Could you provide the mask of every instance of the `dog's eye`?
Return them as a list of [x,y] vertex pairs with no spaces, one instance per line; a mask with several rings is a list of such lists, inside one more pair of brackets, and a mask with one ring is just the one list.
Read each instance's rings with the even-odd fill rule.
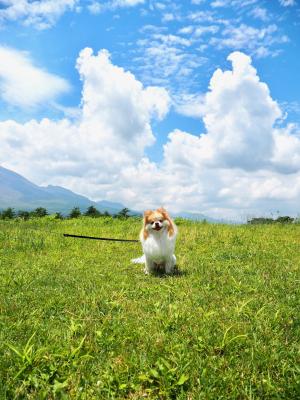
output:
[[164,222],[162,221],[164,220],[159,220],[160,223]]

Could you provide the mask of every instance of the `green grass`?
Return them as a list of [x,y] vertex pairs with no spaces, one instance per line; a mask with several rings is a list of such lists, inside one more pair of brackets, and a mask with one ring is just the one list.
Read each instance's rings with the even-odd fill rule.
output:
[[132,243],[117,243],[65,238],[50,231],[137,239],[141,222],[135,219],[121,220],[106,218],[57,221],[47,218],[39,220],[0,222],[0,399],[250,399],[300,399],[300,225],[238,226],[215,225],[180,221],[176,253],[181,274],[173,277],[144,276],[141,265],[130,265],[130,259],[141,255],[140,245]]

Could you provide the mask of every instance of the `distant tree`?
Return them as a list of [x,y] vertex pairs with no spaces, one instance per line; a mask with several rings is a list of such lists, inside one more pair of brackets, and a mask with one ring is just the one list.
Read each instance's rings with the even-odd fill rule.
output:
[[60,220],[64,219],[63,215],[59,212],[56,212],[55,215],[55,219],[60,219]]
[[102,214],[93,206],[90,206],[84,214],[85,216],[94,217],[98,217]]
[[106,217],[110,217],[111,216],[109,212],[107,211],[105,211],[103,215]]
[[30,212],[28,211],[23,210],[19,210],[17,214],[18,217],[24,219],[24,220],[28,220],[30,217]]
[[2,211],[1,216],[2,219],[13,219],[15,216],[15,212],[13,208],[10,207]]
[[275,222],[272,218],[269,218],[260,217],[256,218],[253,218],[247,221],[248,224],[271,224]]
[[129,209],[125,207],[125,208],[122,209],[117,215],[117,217],[126,218],[130,217],[129,216],[130,209],[129,211]]
[[69,215],[69,218],[77,218],[81,216],[81,212],[79,207],[74,207],[71,211]]
[[280,216],[282,217],[278,217],[276,220],[276,222],[281,223],[292,223],[294,220],[295,219],[288,216]]
[[32,213],[32,216],[37,217],[44,217],[49,214],[48,213],[46,209],[47,208],[40,207],[36,208]]
[[279,217],[275,218],[277,219],[270,218],[260,217],[250,219],[246,222],[249,224],[264,224],[283,223],[290,223],[294,222],[294,218],[287,216],[283,216]]

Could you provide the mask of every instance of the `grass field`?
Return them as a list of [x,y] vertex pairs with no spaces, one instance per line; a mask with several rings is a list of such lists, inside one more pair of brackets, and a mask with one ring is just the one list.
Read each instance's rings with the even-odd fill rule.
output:
[[123,220],[104,218],[85,218],[57,221],[46,218],[26,221],[0,222],[0,399],[244,399],[300,399],[300,225],[231,226],[179,221],[179,234],[176,253],[181,274],[171,277],[144,276],[141,265],[130,265],[130,259],[141,255],[141,245],[66,238],[49,232],[61,232],[137,239],[141,221],[133,219]]

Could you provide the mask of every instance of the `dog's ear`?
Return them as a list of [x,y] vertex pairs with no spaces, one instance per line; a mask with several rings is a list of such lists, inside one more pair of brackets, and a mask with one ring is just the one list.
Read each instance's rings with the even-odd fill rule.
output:
[[164,207],[161,207],[156,210],[159,212],[166,218],[168,217],[168,213]]
[[151,216],[152,211],[150,210],[145,210],[144,213],[144,218],[147,218],[150,214]]
[[147,230],[145,229],[143,229],[143,237],[145,241],[148,237],[149,235],[149,234]]
[[169,237],[173,236],[175,232],[173,223],[171,219],[169,217],[168,219],[169,224],[168,229],[167,227]]
[[175,232],[174,225],[172,220],[168,213],[164,207],[161,207],[156,210],[161,213],[165,219],[169,222],[168,228],[167,229],[169,237],[173,236]]

